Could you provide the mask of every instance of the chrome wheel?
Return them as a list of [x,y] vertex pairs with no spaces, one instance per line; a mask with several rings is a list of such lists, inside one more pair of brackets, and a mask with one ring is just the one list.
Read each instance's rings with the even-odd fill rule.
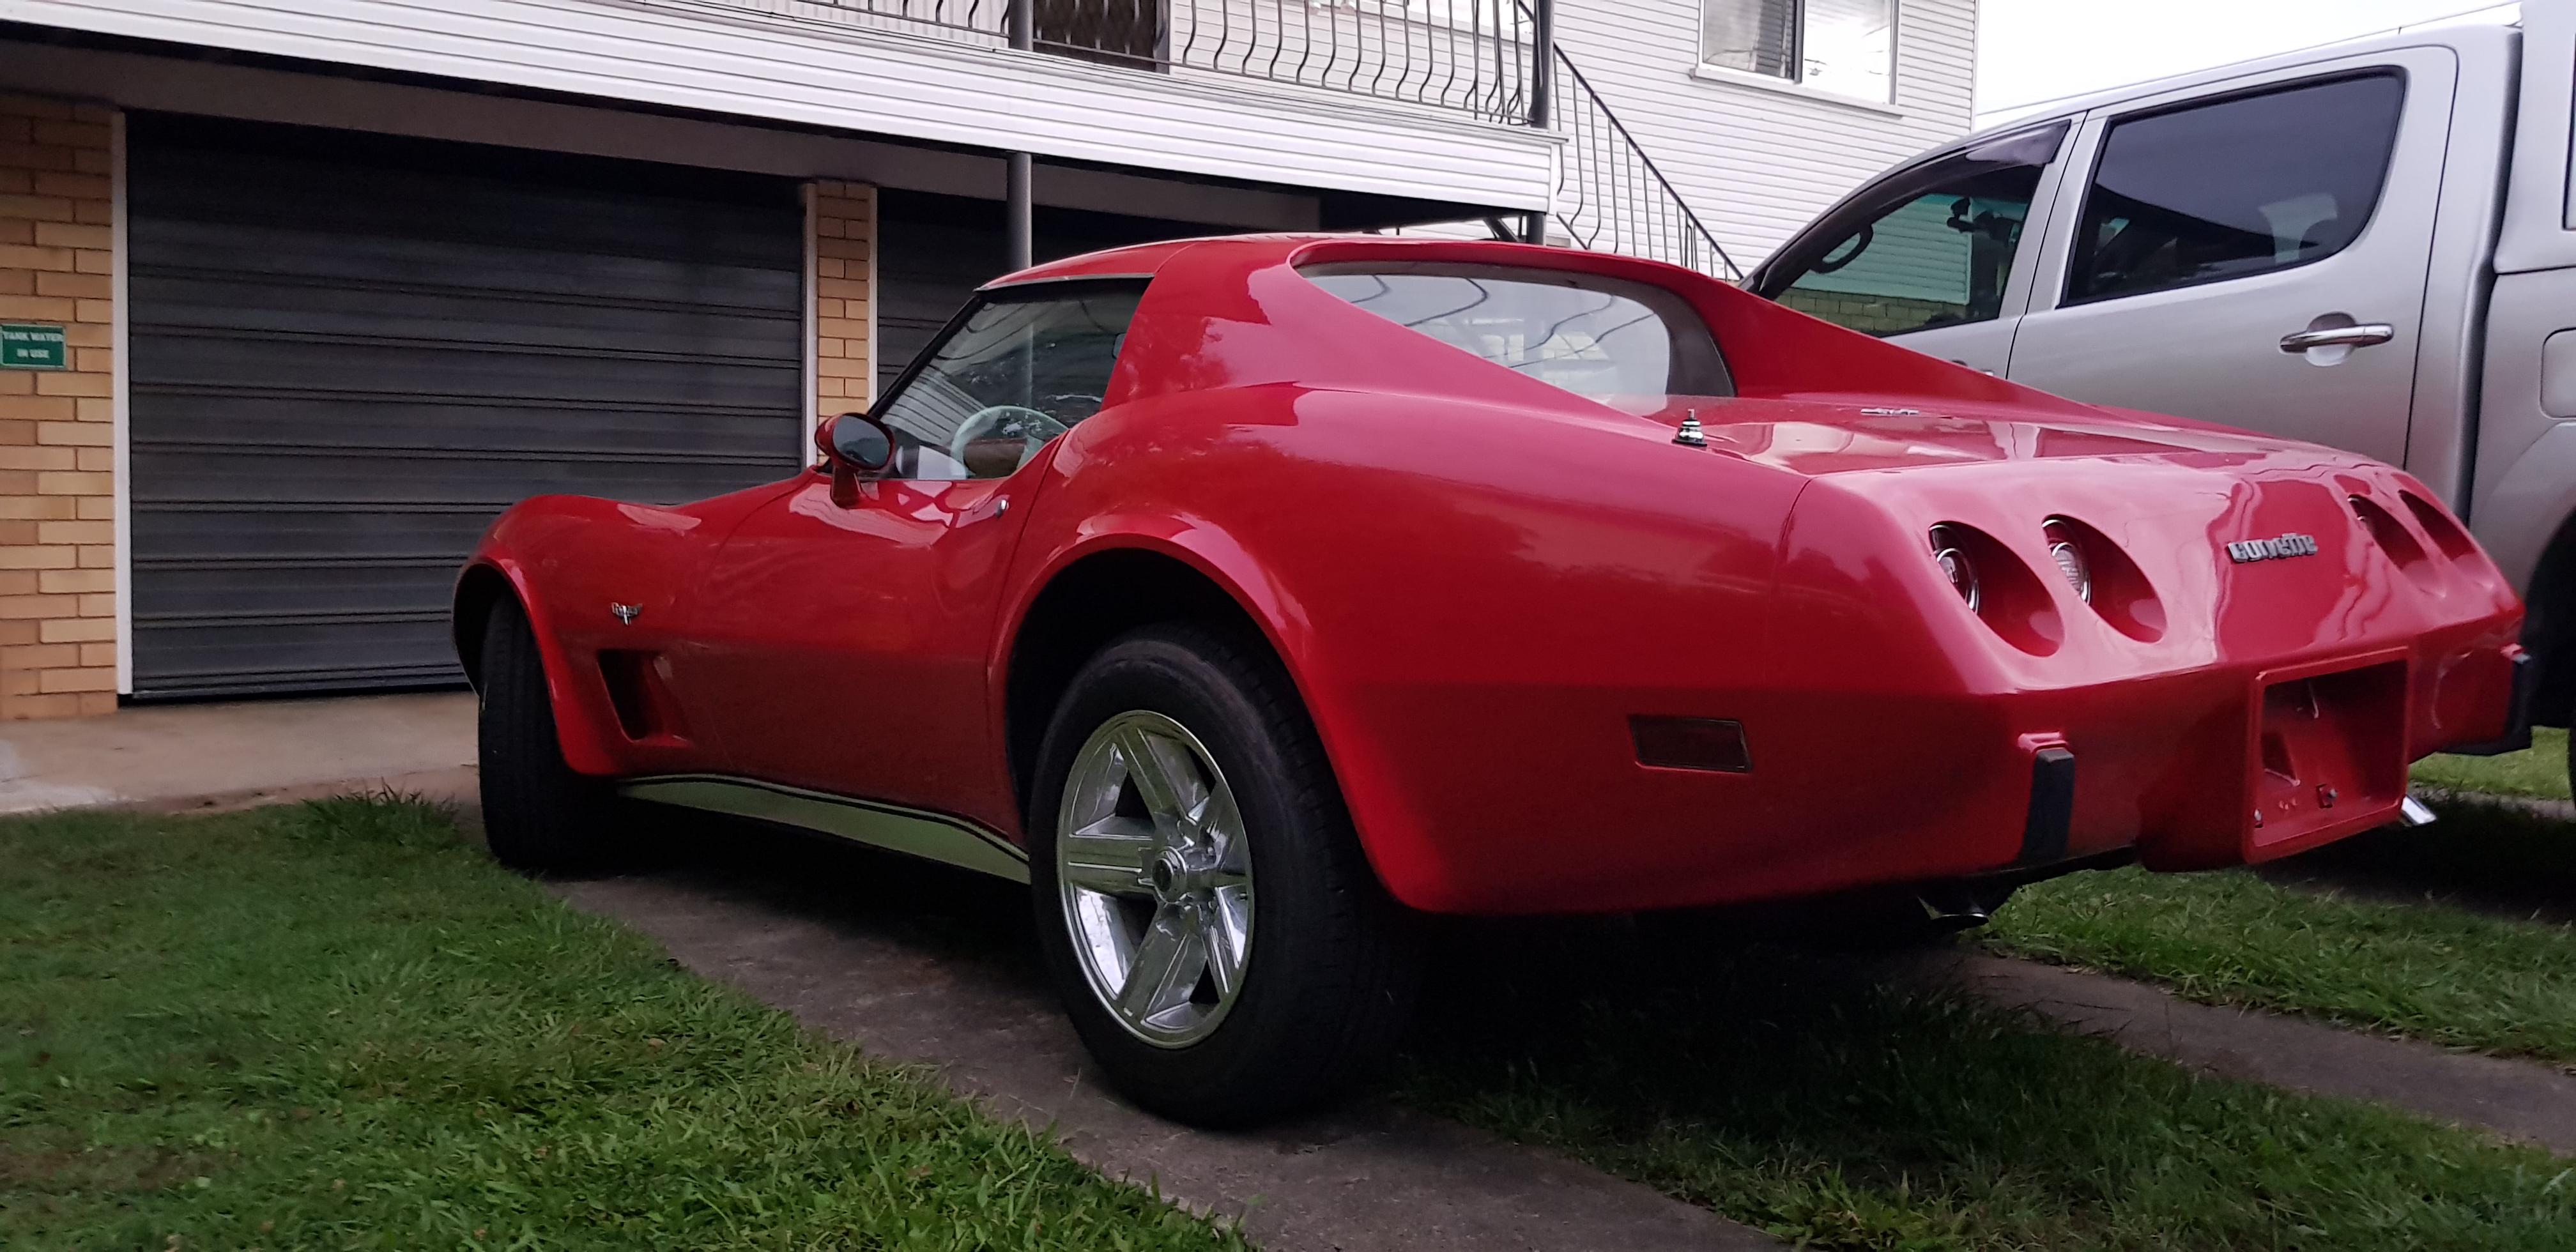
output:
[[1241,993],[1252,933],[1253,899],[1249,851],[1235,797],[1206,747],[1182,723],[1158,713],[1138,709],[1109,718],[1082,744],[1069,773],[1056,826],[1055,866],[1074,955],[1092,991],[1126,1029],[1150,1044],[1183,1047],[1211,1035]]

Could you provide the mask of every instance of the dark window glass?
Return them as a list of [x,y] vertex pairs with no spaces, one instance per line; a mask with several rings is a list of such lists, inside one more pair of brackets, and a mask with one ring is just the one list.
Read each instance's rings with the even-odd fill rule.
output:
[[1997,318],[2039,180],[2059,148],[2067,127],[2061,123],[1987,142],[1954,156],[1900,173],[1787,246],[1782,263],[1765,272],[1759,290],[1787,307],[1878,337]]
[[2404,97],[2404,82],[2394,74],[2376,74],[2229,100],[2117,122],[2109,129],[2078,227],[2067,292],[2069,303],[2118,297],[2266,272],[2329,258],[2359,236],[2374,210],[2387,174]]
[[1045,442],[1101,409],[1118,354],[1145,287],[1141,280],[1043,283],[981,297],[900,386],[878,415],[896,434],[897,448],[890,475],[910,479],[1000,478],[1018,470]]
[[1586,275],[1515,267],[1354,263],[1308,267],[1301,272],[1324,289],[1370,312],[1505,367],[1587,397],[1733,394],[1731,382],[1708,327],[1686,300],[1658,286]]

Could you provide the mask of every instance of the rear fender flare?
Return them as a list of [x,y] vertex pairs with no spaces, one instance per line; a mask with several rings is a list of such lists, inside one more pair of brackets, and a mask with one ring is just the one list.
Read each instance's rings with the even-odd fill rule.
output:
[[1357,715],[1348,709],[1307,614],[1293,588],[1281,585],[1261,560],[1221,526],[1200,518],[1112,513],[1091,518],[1061,544],[1033,559],[1001,621],[988,663],[990,712],[995,727],[1005,724],[1008,673],[1015,641],[1032,607],[1056,576],[1086,557],[1121,549],[1146,550],[1184,563],[1218,585],[1255,624],[1282,665],[1319,738],[1363,848],[1380,880],[1398,899],[1417,906],[1426,904],[1427,881],[1407,869],[1413,865],[1431,873],[1437,854],[1392,787],[1375,778]]
[[1267,575],[1261,563],[1225,530],[1201,519],[1146,515],[1107,515],[1089,519],[1077,532],[1033,564],[1033,574],[1019,581],[988,655],[988,701],[995,726],[1002,725],[1007,678],[1016,641],[1035,603],[1058,576],[1085,558],[1116,550],[1141,550],[1180,561],[1215,583],[1258,627],[1312,714],[1314,701],[1303,647],[1313,636],[1300,606]]

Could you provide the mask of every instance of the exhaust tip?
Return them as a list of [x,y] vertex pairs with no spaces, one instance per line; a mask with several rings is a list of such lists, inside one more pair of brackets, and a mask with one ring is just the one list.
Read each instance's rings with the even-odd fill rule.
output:
[[2403,826],[2410,828],[2420,827],[2434,823],[2437,819],[2436,813],[2419,799],[2410,794],[2402,799],[2400,813],[2400,821]]
[[1918,890],[1917,900],[1925,912],[1928,923],[1940,933],[1955,933],[1986,925],[2001,902],[2001,894],[2009,894],[2009,888],[2000,894],[1966,883],[1955,882],[1928,886]]

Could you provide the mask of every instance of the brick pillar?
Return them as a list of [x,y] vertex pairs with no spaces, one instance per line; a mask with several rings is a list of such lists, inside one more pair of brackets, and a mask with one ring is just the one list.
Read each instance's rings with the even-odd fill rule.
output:
[[868,185],[826,181],[813,184],[814,257],[816,416],[865,409],[873,395],[873,319],[871,309],[876,223],[875,189]]
[[116,706],[113,476],[111,111],[95,106],[0,95],[0,322],[60,325],[67,331],[67,370],[0,369],[0,718],[19,719],[111,712]]

